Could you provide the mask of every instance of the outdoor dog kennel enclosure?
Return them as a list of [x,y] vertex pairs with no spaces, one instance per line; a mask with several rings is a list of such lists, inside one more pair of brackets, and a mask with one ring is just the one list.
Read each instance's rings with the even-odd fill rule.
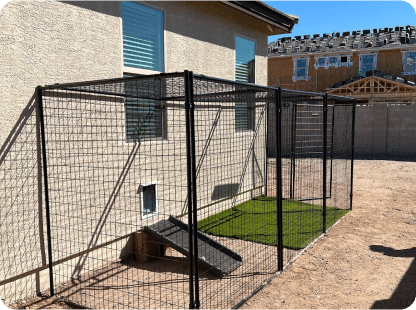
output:
[[237,307],[288,264],[306,247],[351,209],[355,103],[351,98],[273,88],[213,78],[186,72],[37,87],[42,153],[46,226],[45,238],[50,294],[62,297],[65,301],[89,308],[224,308]]

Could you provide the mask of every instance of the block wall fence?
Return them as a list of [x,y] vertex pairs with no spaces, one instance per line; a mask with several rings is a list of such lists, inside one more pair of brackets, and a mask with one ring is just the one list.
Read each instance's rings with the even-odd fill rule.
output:
[[396,157],[411,157],[416,156],[416,105],[395,105],[381,104],[370,106],[357,106],[356,119],[355,144],[355,155],[358,157],[377,157],[381,156]]

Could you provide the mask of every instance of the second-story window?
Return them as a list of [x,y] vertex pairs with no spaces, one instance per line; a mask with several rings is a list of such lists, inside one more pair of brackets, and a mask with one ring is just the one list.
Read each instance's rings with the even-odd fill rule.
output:
[[[236,36],[235,47],[236,52],[235,73],[235,80],[237,81],[249,83],[255,83],[255,42],[238,36]],[[237,132],[253,130],[254,118],[254,110],[252,102],[242,93],[241,97],[242,98],[235,103],[235,131]]]
[[299,59],[294,59],[294,72],[292,80],[295,82],[295,81],[300,80],[308,80],[311,78],[308,76],[309,70],[309,58],[297,58]]
[[416,51],[403,51],[403,70],[402,75],[416,75]]
[[377,55],[376,53],[372,53],[370,54],[363,54],[359,55],[359,75],[365,77],[367,72],[371,70],[376,70],[377,68]]
[[163,48],[164,44],[163,35],[163,12],[134,2],[127,1],[123,1],[121,6],[122,12],[123,40],[123,62],[125,71],[132,71],[127,68],[130,68],[162,72],[164,71],[164,53]]
[[235,75],[235,80],[238,81],[250,83],[255,83],[255,42],[238,36],[236,36],[235,47],[236,52]]

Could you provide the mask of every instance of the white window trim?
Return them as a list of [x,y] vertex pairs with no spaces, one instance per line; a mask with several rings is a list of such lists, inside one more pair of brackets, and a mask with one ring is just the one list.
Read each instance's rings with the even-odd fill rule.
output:
[[[365,53],[359,54],[359,70],[358,74],[361,75],[360,73],[362,72],[362,56],[373,55],[374,55],[373,60],[373,66],[372,64],[373,69],[371,70],[376,70],[377,68],[377,56],[378,52],[373,52],[369,53]],[[365,72],[362,73],[365,74]]]
[[138,4],[142,5],[155,10],[161,11],[163,14],[163,67],[165,71],[159,71],[129,67],[124,66],[123,40],[123,23],[121,9],[121,1],[120,4],[120,11],[121,19],[120,17],[121,45],[121,68],[123,74],[130,74],[151,75],[158,74],[166,72],[169,72],[167,68],[166,42],[166,13],[164,9],[160,8],[148,3],[138,2],[140,1],[134,1]]
[[[320,57],[316,56],[314,65],[315,69],[322,68],[328,69],[330,67],[336,67],[336,68],[345,66],[346,67],[350,67],[354,64],[351,61],[352,54],[341,54],[341,55],[337,55],[321,56]],[[323,65],[319,65],[318,63],[319,59],[325,59],[325,64]],[[329,60],[331,58],[335,58],[337,59],[336,63],[331,64]],[[347,57],[347,62],[343,63],[341,61],[341,57]]]
[[[141,184],[140,190],[141,200],[141,217],[142,219],[146,219],[154,216],[158,214],[159,213],[158,200],[158,182],[156,181],[157,182],[152,182]],[[155,189],[156,207],[155,212],[150,214],[145,215],[143,207],[144,207],[144,203],[143,198],[144,198],[143,191],[143,187],[147,186],[151,186],[149,185],[155,185]]]
[[[328,57],[326,56],[322,56],[324,57],[316,57],[315,59],[315,63],[314,65],[315,69],[322,68],[323,68],[327,69],[328,67]],[[319,59],[324,59],[325,61],[324,65],[319,65]]]
[[[295,82],[299,80],[305,80],[307,81],[311,79],[311,78],[309,75],[309,62],[310,58],[308,57],[302,57],[298,58],[294,58],[294,67],[292,81]],[[306,60],[306,76],[302,77],[296,76],[297,68],[297,61],[302,59]]]
[[416,68],[415,66],[415,71],[411,72],[406,72],[405,69],[405,63],[407,60],[407,58],[406,53],[415,52],[416,52],[416,50],[402,50],[402,60],[403,72],[400,74],[403,76],[412,75],[416,75]]
[[[351,67],[353,64],[353,62],[351,62],[351,56],[353,55],[340,55],[339,58],[339,67],[345,66],[346,67]],[[341,57],[347,57],[347,61],[346,63],[342,63],[341,61]]]

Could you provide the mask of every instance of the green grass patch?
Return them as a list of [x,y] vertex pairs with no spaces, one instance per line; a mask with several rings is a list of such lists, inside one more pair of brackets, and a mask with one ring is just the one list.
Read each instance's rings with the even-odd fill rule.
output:
[[[261,196],[242,203],[232,208],[223,211],[198,221],[198,229],[206,233],[214,235],[240,239],[271,245],[277,245],[276,201],[275,198]],[[283,246],[292,249],[302,249],[322,233],[322,206],[310,204],[293,200],[283,200]],[[326,224],[327,228],[331,227],[335,222],[349,211],[335,208],[327,207],[327,217]]]

